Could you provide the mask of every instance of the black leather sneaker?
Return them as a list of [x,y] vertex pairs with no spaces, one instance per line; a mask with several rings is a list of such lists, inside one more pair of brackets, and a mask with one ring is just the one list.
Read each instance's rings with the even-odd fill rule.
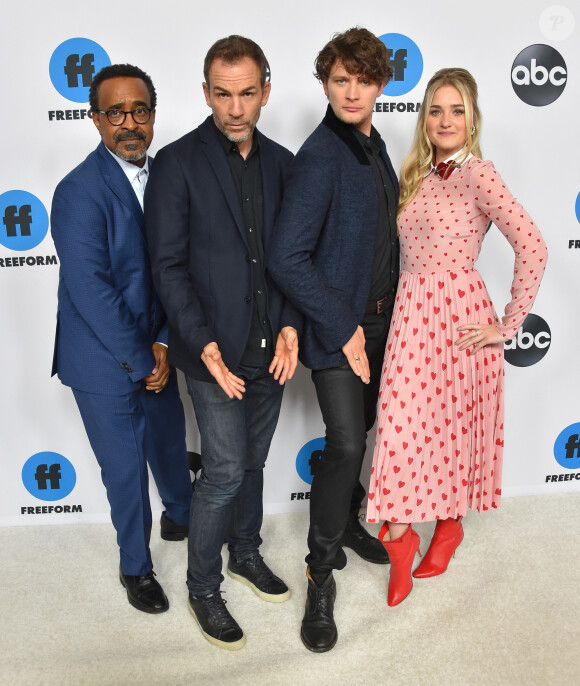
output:
[[318,586],[307,571],[308,585],[305,612],[302,622],[301,631],[301,639],[306,648],[316,653],[327,652],[333,648],[337,640],[337,630],[333,615],[336,592],[336,585],[331,571],[322,584]]
[[230,554],[227,571],[228,575],[234,579],[246,585],[254,591],[254,593],[264,600],[277,603],[286,601],[290,596],[290,591],[285,583],[271,571],[264,561],[261,555],[258,554],[253,557],[237,564]]
[[196,620],[204,636],[209,642],[218,647],[233,651],[241,649],[245,644],[245,637],[242,630],[226,608],[226,603],[219,590],[204,596],[195,596],[189,593],[189,610]]

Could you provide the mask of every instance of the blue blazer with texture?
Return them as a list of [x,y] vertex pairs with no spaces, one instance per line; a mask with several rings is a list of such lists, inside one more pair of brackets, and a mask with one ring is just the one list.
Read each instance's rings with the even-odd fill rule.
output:
[[[329,106],[325,118],[305,142],[294,159],[269,254],[268,267],[274,279],[289,299],[305,317],[299,356],[304,365],[312,370],[339,366],[346,362],[342,347],[353,335],[364,316],[369,292],[378,219],[378,202],[375,179],[366,153],[349,125],[339,120]],[[381,156],[392,179],[398,201],[399,185],[383,141]]]
[[155,362],[151,347],[155,341],[167,343],[166,319],[154,290],[144,232],[144,217],[135,193],[123,170],[102,143],[58,184],[54,195],[51,214],[51,230],[60,261],[57,327],[52,374],[57,373],[62,383],[82,391],[100,394],[125,394],[139,387],[139,382],[153,370]]

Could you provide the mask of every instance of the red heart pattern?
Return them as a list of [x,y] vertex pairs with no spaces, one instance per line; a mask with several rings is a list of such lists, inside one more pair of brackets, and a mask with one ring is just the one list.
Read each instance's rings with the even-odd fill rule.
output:
[[[532,306],[545,266],[547,254],[544,241],[531,219],[513,197],[491,164],[472,157],[453,173],[453,184],[431,173],[426,176],[417,195],[400,215],[401,274],[380,385],[381,401],[376,422],[381,434],[375,445],[367,515],[368,521],[425,521],[465,515],[467,509],[487,510],[500,506],[503,445],[504,376],[502,343],[485,347],[475,354],[459,350],[453,342],[459,337],[458,325],[473,323],[494,323],[506,340],[514,336]],[[512,297],[500,322],[482,279],[474,267],[490,219],[514,248],[515,260]]]

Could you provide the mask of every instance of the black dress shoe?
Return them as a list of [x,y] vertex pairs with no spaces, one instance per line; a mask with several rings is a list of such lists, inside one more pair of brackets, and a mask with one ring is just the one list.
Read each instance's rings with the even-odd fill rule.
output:
[[169,603],[160,584],[155,580],[153,571],[141,576],[126,575],[120,568],[120,579],[121,583],[126,589],[129,602],[135,608],[145,612],[155,614],[164,612],[169,609]]
[[352,549],[363,559],[369,562],[377,564],[385,564],[389,563],[389,558],[385,549],[379,540],[371,535],[361,524],[357,512],[350,512],[345,530],[341,541],[341,545]]
[[163,512],[160,519],[161,529],[161,538],[168,541],[180,541],[187,537],[189,532],[189,526],[176,524],[173,520],[166,516],[165,510]]
[[327,652],[333,648],[337,640],[337,630],[333,615],[336,592],[336,585],[331,571],[322,584],[318,585],[307,572],[308,586],[305,613],[302,621],[301,632],[301,639],[306,648],[316,653]]

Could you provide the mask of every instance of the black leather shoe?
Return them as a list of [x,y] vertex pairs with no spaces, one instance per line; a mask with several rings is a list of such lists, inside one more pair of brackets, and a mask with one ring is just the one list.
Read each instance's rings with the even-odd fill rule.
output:
[[136,576],[126,575],[120,568],[120,578],[121,584],[125,587],[130,604],[134,607],[144,612],[157,614],[164,612],[169,609],[169,603],[160,584],[155,580],[153,571],[141,576]]
[[230,554],[227,571],[229,576],[251,588],[257,596],[269,602],[285,602],[290,596],[290,591],[285,583],[271,571],[264,561],[259,553],[253,557],[237,564]]
[[307,649],[319,653],[331,650],[337,642],[337,630],[333,615],[334,605],[336,594],[336,585],[331,571],[321,585],[317,585],[308,572],[308,586],[305,612],[301,628],[301,639]]
[[166,511],[162,512],[160,521],[161,527],[161,538],[168,541],[180,541],[187,537],[189,532],[189,526],[176,524],[173,520],[166,516]]
[[389,563],[389,558],[385,549],[379,540],[371,535],[362,525],[358,517],[357,512],[350,512],[345,530],[340,544],[353,550],[363,559],[369,562],[377,564],[385,564]]
[[214,645],[231,651],[241,649],[245,644],[245,637],[242,630],[226,608],[226,602],[221,596],[220,590],[204,596],[195,596],[189,593],[189,610],[196,620],[205,638]]

